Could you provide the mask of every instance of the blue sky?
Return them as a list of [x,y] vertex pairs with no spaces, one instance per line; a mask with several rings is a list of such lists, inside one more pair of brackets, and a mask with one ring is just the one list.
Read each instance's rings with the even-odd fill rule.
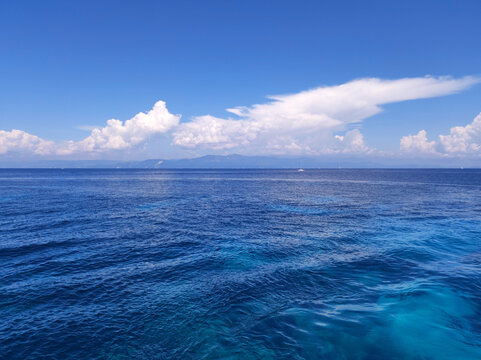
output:
[[[478,157],[481,153],[481,120],[473,121],[481,111],[481,68],[480,23],[481,1],[244,1],[20,1],[1,2],[0,9],[0,80],[0,158],[118,158],[179,157],[218,153],[330,156],[343,153],[351,156],[426,157]],[[340,105],[346,96],[347,113],[327,105],[312,111],[337,86],[366,78],[375,78],[381,82],[420,78],[421,83],[395,83],[405,94],[397,100],[376,99],[366,105],[384,110],[371,112],[356,106],[366,98],[352,98],[349,92],[335,90]],[[108,127],[105,122],[110,119],[128,120],[140,112],[148,112],[158,100],[165,101],[166,108],[157,107],[149,119],[154,122],[139,130],[139,122]],[[265,96],[297,94],[320,87],[325,90],[305,96],[312,98],[307,106],[302,96],[273,102],[285,102],[285,106],[265,106],[258,111],[252,105],[273,103]],[[406,101],[415,89],[424,86],[423,79],[433,82],[435,88]],[[354,87],[356,92],[373,91],[379,87],[371,82]],[[245,105],[249,110],[241,116],[225,110]],[[451,133],[453,127],[472,124],[471,128]],[[287,106],[291,114],[278,122]],[[94,136],[90,131],[95,126],[101,131]],[[307,118],[301,127],[294,124]],[[22,133],[10,133],[16,128]]]

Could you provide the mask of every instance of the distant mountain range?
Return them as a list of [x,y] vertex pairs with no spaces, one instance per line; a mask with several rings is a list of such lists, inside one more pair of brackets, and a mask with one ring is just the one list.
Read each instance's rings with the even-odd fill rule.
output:
[[471,162],[465,160],[461,163],[459,159],[451,159],[448,163],[444,158],[437,162],[432,159],[428,162],[416,162],[398,159],[395,163],[390,159],[377,158],[373,161],[351,158],[332,158],[327,159],[306,157],[291,158],[270,156],[246,156],[234,154],[232,155],[210,155],[188,159],[177,159],[173,160],[153,159],[138,161],[94,160],[52,160],[30,161],[16,161],[0,160],[0,168],[116,168],[161,169],[258,169],[262,168],[269,169],[324,168],[378,168],[399,167],[408,168],[431,167],[480,167],[481,163],[471,160]]

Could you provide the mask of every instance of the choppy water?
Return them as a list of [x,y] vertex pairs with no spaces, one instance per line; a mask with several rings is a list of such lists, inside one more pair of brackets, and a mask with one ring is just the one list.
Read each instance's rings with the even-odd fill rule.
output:
[[66,170],[0,170],[0,359],[481,359],[481,170],[349,170],[267,171]]

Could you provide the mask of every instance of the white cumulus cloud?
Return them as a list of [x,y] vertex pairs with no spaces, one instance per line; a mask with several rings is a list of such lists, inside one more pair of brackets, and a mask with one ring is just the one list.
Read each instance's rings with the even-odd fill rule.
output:
[[[173,143],[180,146],[194,148],[198,147],[216,150],[238,148],[254,152],[265,151],[275,148],[277,152],[298,152],[303,149],[308,153],[323,153],[327,150],[332,151],[339,147],[340,139],[333,136],[334,132],[345,131],[349,124],[357,123],[382,111],[381,105],[389,103],[451,94],[463,90],[480,80],[472,77],[456,79],[448,77],[423,77],[392,80],[384,80],[373,78],[355,80],[341,85],[320,87],[294,94],[269,97],[270,101],[264,104],[228,109],[226,110],[237,117],[224,119],[208,115],[193,118],[191,122],[180,124],[173,134]],[[347,137],[356,135],[354,143],[363,144],[349,147],[361,151],[368,151],[361,134],[353,133]]]
[[338,146],[337,148],[339,152],[346,153],[369,153],[375,150],[367,147],[364,141],[364,137],[362,133],[357,129],[352,129],[354,130],[347,131],[343,136],[337,135],[335,137]]
[[146,113],[141,112],[125,122],[115,119],[108,120],[106,126],[102,128],[96,128],[92,130],[90,136],[78,142],[70,141],[62,145],[58,148],[57,153],[62,154],[69,154],[77,152],[98,152],[110,150],[120,150],[130,148],[143,142],[153,135],[166,132],[178,125],[180,119],[180,115],[172,115],[167,109],[165,102],[159,100],[150,111]]
[[447,156],[472,155],[481,155],[481,112],[474,119],[471,123],[465,126],[461,126],[451,127],[449,135],[439,135],[438,141],[428,141],[427,136],[427,132],[424,130],[419,131],[417,135],[408,135],[401,138],[400,144],[401,150],[408,152],[420,154],[434,154]]
[[451,154],[481,154],[481,112],[474,119],[471,124],[469,124],[463,127],[461,126],[451,127],[449,135],[439,135],[439,141],[445,152]]
[[259,130],[258,124],[250,121],[226,119],[219,118],[209,115],[196,117],[193,121],[181,124],[178,129],[174,134],[174,144],[191,147],[203,146],[218,150],[221,149],[228,149],[240,145],[248,145],[250,141],[254,140]]
[[76,153],[87,153],[102,152],[112,150],[121,150],[131,148],[146,141],[149,137],[156,134],[165,133],[178,125],[180,119],[180,115],[172,115],[167,109],[165,102],[159,100],[150,111],[146,113],[141,112],[130,119],[124,122],[114,119],[108,120],[106,126],[92,129],[90,135],[81,141],[68,141],[61,143],[56,143],[45,140],[39,137],[20,130],[13,130],[9,132],[0,130],[0,154],[5,154],[11,152],[27,152],[39,155],[49,155],[53,154],[62,155],[68,155]]
[[9,152],[32,153],[39,155],[46,155],[54,151],[55,145],[53,142],[44,140],[37,136],[28,133],[21,130],[14,129],[10,131],[6,131],[0,130],[0,154],[5,154]]
[[427,137],[427,133],[425,130],[421,130],[415,135],[411,135],[403,136],[400,141],[400,146],[402,151],[415,153],[428,154],[436,154],[436,141],[428,141]]

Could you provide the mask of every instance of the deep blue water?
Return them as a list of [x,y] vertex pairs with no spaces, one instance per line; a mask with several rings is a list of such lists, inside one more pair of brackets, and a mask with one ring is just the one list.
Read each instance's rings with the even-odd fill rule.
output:
[[481,170],[308,170],[302,173],[291,170],[209,170],[0,170],[0,359],[450,359],[481,359]]

